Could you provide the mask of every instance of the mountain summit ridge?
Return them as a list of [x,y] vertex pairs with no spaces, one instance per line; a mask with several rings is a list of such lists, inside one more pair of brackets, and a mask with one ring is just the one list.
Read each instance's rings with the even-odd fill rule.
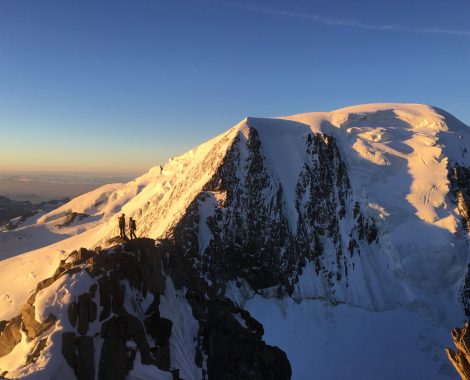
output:
[[[107,185],[76,198],[65,205],[0,236],[4,250],[0,269],[5,275],[0,280],[0,288],[5,293],[0,310],[0,320],[14,317],[38,281],[51,275],[68,251],[82,247],[105,247],[118,232],[116,216],[122,213],[137,220],[137,235],[170,241],[181,250],[187,265],[193,268],[212,293],[231,299],[239,308],[245,308],[265,326],[266,339],[286,351],[296,377],[308,370],[308,363],[295,347],[302,344],[291,337],[296,328],[293,317],[309,324],[313,315],[323,323],[336,319],[349,328],[342,318],[347,309],[353,321],[361,316],[378,328],[388,319],[415,321],[417,333],[407,332],[410,338],[400,335],[409,345],[415,345],[410,355],[424,368],[406,368],[414,377],[439,373],[440,378],[452,378],[453,371],[446,360],[443,345],[450,345],[450,328],[462,325],[470,298],[465,290],[468,258],[468,211],[470,203],[470,129],[444,111],[425,105],[384,103],[349,107],[330,112],[301,114],[274,118],[248,117],[227,131],[126,184]],[[288,316],[276,322],[284,327],[286,336],[275,331],[276,309],[268,316],[259,305],[270,311],[276,303]],[[16,240],[26,236],[37,251],[20,254]],[[63,220],[73,212],[89,216],[64,227]],[[388,361],[383,364],[398,377],[406,378],[396,366],[403,363]],[[306,336],[313,339],[319,332],[307,326]],[[357,365],[344,364],[345,369],[362,371]],[[360,325],[363,336],[369,336],[365,326]],[[331,318],[322,314],[331,308]],[[326,365],[318,362],[320,374]],[[21,264],[23,273],[14,270]]]

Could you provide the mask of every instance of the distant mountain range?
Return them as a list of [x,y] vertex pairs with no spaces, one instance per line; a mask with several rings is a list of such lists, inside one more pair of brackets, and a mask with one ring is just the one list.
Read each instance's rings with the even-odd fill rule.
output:
[[122,175],[115,175],[91,173],[42,173],[38,172],[26,173],[4,173],[0,172],[0,195],[13,200],[22,201],[28,201],[32,203],[39,203],[55,199],[61,199],[67,197],[71,198],[87,192],[108,183],[120,183],[130,181],[134,176]]
[[[16,201],[0,195],[0,227],[3,225],[10,229],[15,227],[17,222],[18,222],[32,216],[41,211],[48,212],[68,202],[71,199],[67,198],[57,200],[53,200],[36,204],[34,204],[28,201]],[[13,220],[9,221],[18,217],[17,221]]]

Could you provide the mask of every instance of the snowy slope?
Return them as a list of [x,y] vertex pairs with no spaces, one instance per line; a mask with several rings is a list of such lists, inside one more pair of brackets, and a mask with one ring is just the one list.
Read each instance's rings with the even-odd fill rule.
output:
[[382,240],[386,242],[387,255],[393,262],[395,273],[408,292],[414,292],[431,291],[433,297],[459,282],[467,260],[468,246],[462,235],[460,217],[455,204],[451,200],[448,175],[449,166],[456,162],[466,167],[470,167],[470,156],[467,152],[470,146],[470,132],[468,128],[444,112],[427,106],[382,104],[352,107],[336,111],[327,115],[305,114],[287,118],[304,123],[325,133],[331,133],[339,139],[354,191],[367,206],[368,212],[379,222]]
[[[303,378],[310,362],[295,347],[312,344],[325,332],[322,326],[303,336],[297,333],[299,324],[321,320],[320,326],[332,324],[325,340],[332,343],[329,351],[315,351],[327,379],[341,378],[344,369],[359,373],[366,366],[364,359],[383,345],[378,341],[360,356],[358,352],[352,364],[335,369],[326,364],[320,355],[335,355],[337,345],[344,344],[353,330],[365,339],[373,340],[372,332],[405,323],[411,326],[395,336],[384,334],[384,343],[393,351],[408,345],[415,364],[407,361],[406,355],[390,358],[386,351],[374,374],[379,377],[383,368],[396,378],[414,378],[420,374],[425,377],[435,370],[435,379],[456,377],[446,361],[443,347],[452,341],[445,333],[462,323],[465,317],[460,299],[468,260],[468,238],[448,174],[457,165],[470,168],[470,129],[444,111],[426,105],[370,104],[321,113],[311,113],[268,119],[248,118],[221,135],[126,184],[108,185],[76,198],[58,209],[34,219],[12,232],[0,232],[0,319],[9,319],[17,313],[38,281],[51,275],[65,252],[82,247],[107,246],[109,239],[118,234],[116,218],[122,212],[137,219],[138,236],[173,239],[184,244],[189,259],[208,283],[251,312],[265,327],[267,341],[284,349],[292,359],[294,378]],[[256,261],[256,266],[276,266],[274,278],[262,279],[268,270],[255,272],[241,263],[218,258],[222,252],[247,252],[242,238],[249,235],[256,247],[266,247],[277,264]],[[70,226],[58,227],[71,212],[89,215],[82,220],[75,220]],[[264,233],[267,237],[258,242],[255,237]],[[284,336],[275,330],[281,323]],[[323,195],[320,190],[328,184]]]
[[244,306],[253,316],[263,324],[266,333],[264,337],[268,344],[277,345],[285,351],[293,368],[293,379],[310,379],[314,376],[319,379],[338,380],[347,378],[364,380],[427,379],[458,379],[457,374],[443,352],[443,347],[452,345],[451,337],[447,329],[425,321],[416,313],[400,308],[379,313],[375,313],[359,308],[352,308],[346,305],[334,305],[318,300],[305,300],[299,304],[288,298],[278,302],[256,296]]

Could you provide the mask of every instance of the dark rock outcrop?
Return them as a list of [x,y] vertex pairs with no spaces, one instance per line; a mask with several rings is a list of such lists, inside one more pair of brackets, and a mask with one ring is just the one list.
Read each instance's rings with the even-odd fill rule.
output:
[[452,336],[456,347],[456,351],[446,347],[446,350],[448,357],[463,380],[470,380],[470,337],[469,324],[467,322],[462,328],[457,328],[452,331]]
[[[202,345],[208,354],[207,370],[209,379],[289,379],[291,375],[291,367],[285,353],[276,347],[269,346],[261,340],[262,335],[259,330],[253,330],[242,325],[234,316],[241,313],[229,300],[215,300],[208,305],[208,318],[203,325],[203,334]],[[248,316],[238,317],[243,320]]]
[[56,322],[56,318],[54,315],[50,314],[46,320],[42,323],[35,320],[35,309],[33,305],[37,290],[29,299],[27,304],[24,305],[20,314],[8,321],[2,321],[0,332],[0,357],[4,356],[10,353],[18,343],[22,341],[21,331],[24,331],[27,335],[29,339],[35,339],[53,326]]
[[36,345],[33,350],[26,358],[26,365],[28,365],[36,362],[42,352],[46,346],[47,342],[47,338],[44,338],[39,340],[39,341]]
[[[462,219],[462,226],[466,232],[470,232],[470,168],[463,167],[456,163],[454,163],[449,170],[449,177],[452,193],[460,215]],[[467,272],[461,290],[460,297],[466,316],[470,318],[470,263],[467,267]]]
[[20,342],[22,338],[21,333],[21,317],[17,316],[9,321],[3,321],[3,327],[0,331],[0,357],[6,355],[11,352],[16,345]]
[[21,314],[21,318],[23,323],[23,327],[27,334],[29,339],[33,339],[37,337],[54,325],[56,320],[55,316],[50,314],[44,323],[41,323],[35,320],[35,309],[34,305],[27,303],[23,308]]
[[467,231],[470,231],[470,168],[463,167],[456,163],[449,169],[449,177],[451,185],[451,190],[453,194],[458,207],[458,210],[462,218],[462,223],[464,227]]
[[77,331],[80,335],[84,335],[88,332],[89,323],[94,321],[97,316],[97,307],[96,303],[92,300],[92,296],[88,292],[79,296],[77,302],[73,302],[69,307],[68,312],[69,319],[73,327],[78,324]]
[[85,213],[80,213],[72,211],[70,211],[66,216],[64,221],[56,226],[61,228],[70,226],[75,220],[77,220],[81,221],[84,219],[89,217],[89,215]]
[[64,332],[62,335],[62,353],[66,361],[73,370],[78,380],[95,380],[94,348],[94,339],[90,336],[78,336],[72,332]]
[[464,308],[465,314],[468,317],[470,317],[470,264],[468,264],[466,273],[460,294],[460,299]]

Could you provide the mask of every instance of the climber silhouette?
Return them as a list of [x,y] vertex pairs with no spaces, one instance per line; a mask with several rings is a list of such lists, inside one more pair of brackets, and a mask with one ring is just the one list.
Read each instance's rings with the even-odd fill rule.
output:
[[125,218],[125,214],[123,214],[118,218],[118,222],[120,231],[120,237],[127,239],[127,237],[125,231],[125,224],[126,226]]
[[136,224],[135,220],[131,217],[129,219],[130,238],[131,239],[137,239],[137,237],[135,233],[136,229]]

